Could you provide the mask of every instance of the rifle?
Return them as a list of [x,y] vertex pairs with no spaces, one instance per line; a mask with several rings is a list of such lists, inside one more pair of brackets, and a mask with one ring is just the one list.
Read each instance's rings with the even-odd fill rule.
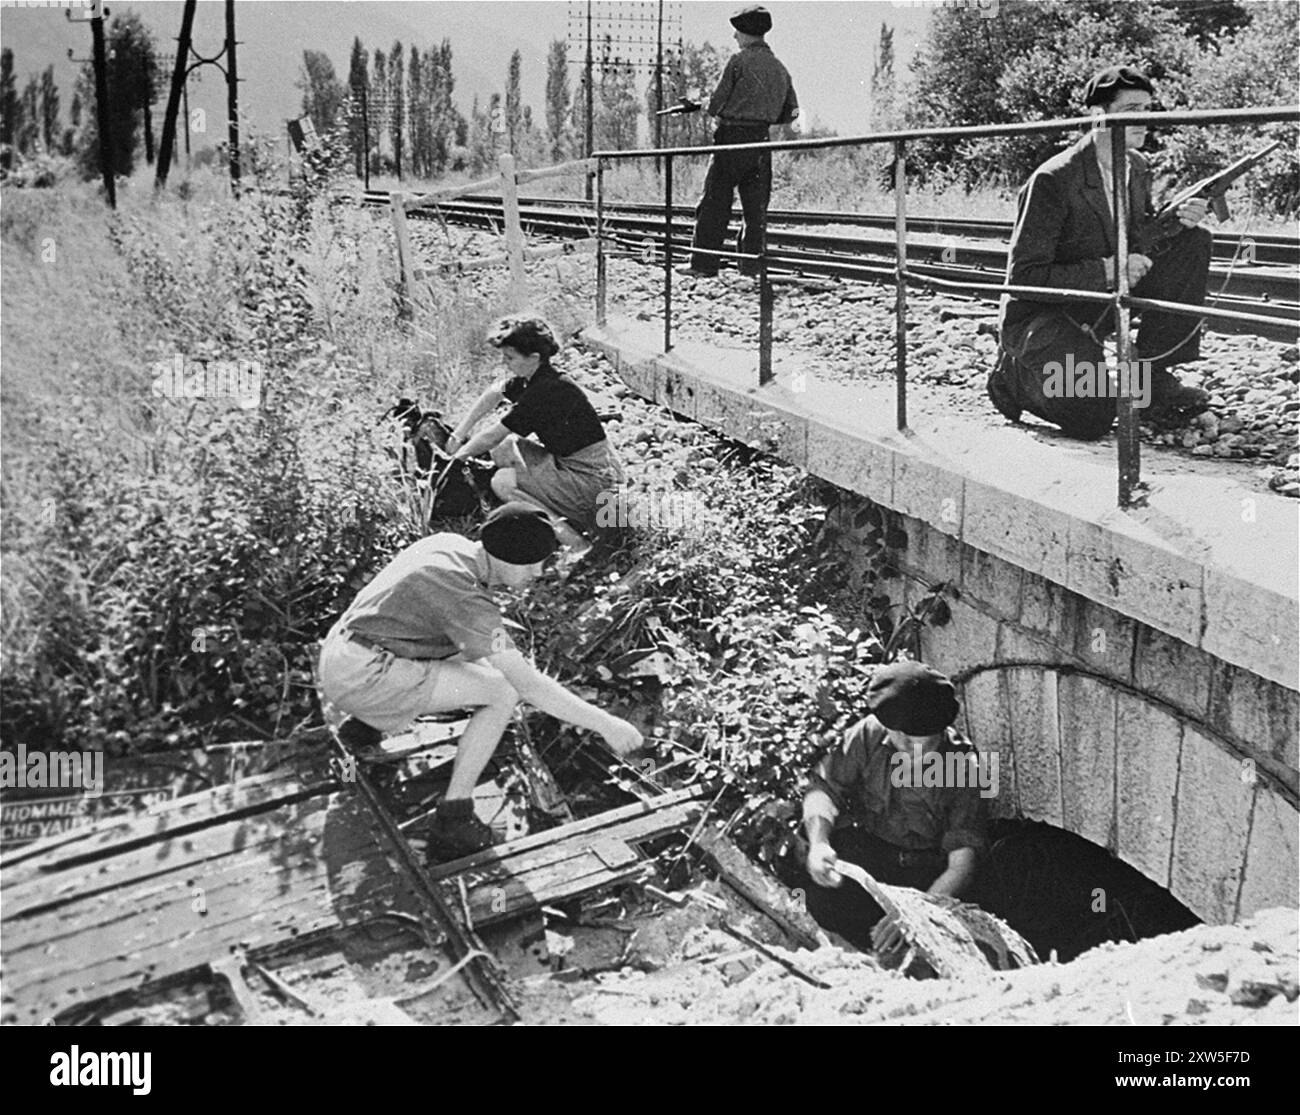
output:
[[1200,197],[1209,199],[1211,210],[1218,221],[1225,222],[1231,215],[1226,200],[1226,193],[1230,185],[1283,144],[1281,140],[1276,140],[1266,146],[1237,160],[1225,168],[1196,182],[1179,193],[1160,209],[1154,219],[1156,230],[1149,254],[1154,254],[1167,246],[1165,242],[1183,230],[1177,216],[1177,210],[1187,201]]

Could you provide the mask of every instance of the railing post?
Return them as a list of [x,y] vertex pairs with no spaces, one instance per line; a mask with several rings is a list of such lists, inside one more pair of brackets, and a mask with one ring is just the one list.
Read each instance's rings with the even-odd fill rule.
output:
[[598,160],[595,176],[596,194],[596,321],[599,326],[605,326],[607,318],[607,261],[605,243],[604,160]]
[[1118,472],[1118,506],[1123,509],[1131,507],[1140,484],[1140,451],[1137,420],[1132,403],[1133,367],[1129,309],[1126,302],[1129,292],[1127,261],[1129,250],[1128,217],[1129,210],[1126,129],[1123,124],[1110,128],[1116,247],[1116,265],[1114,305],[1116,320],[1117,363],[1116,372],[1119,389],[1116,396]]
[[499,159],[506,245],[511,277],[512,299],[519,302],[526,294],[526,274],[524,268],[524,242],[518,202],[518,188],[515,173],[515,159],[511,153],[503,153]]
[[896,425],[899,430],[907,429],[906,379],[906,184],[904,142],[900,140],[894,143],[895,163],[894,170],[896,253]]
[[669,155],[664,158],[664,189],[665,193],[664,216],[664,352],[668,353],[672,348],[672,285],[673,263],[672,227],[673,207],[673,156]]
[[406,220],[405,197],[400,191],[391,191],[389,197],[391,213],[393,220],[403,294],[401,305],[403,316],[410,314],[416,296],[416,281],[412,249]]
[[759,387],[764,386],[773,380],[772,364],[773,304],[773,295],[769,272],[766,240],[765,234],[760,248],[759,271],[760,313],[759,318]]

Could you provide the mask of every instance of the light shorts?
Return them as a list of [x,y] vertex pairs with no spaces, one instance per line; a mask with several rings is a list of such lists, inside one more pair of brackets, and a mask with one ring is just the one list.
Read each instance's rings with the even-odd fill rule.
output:
[[321,652],[319,674],[322,697],[341,711],[357,718],[386,734],[394,734],[406,730],[418,716],[467,707],[456,683],[462,670],[471,665],[458,655],[440,660],[422,660],[403,658],[383,650],[365,647],[345,636],[336,626],[328,635]]

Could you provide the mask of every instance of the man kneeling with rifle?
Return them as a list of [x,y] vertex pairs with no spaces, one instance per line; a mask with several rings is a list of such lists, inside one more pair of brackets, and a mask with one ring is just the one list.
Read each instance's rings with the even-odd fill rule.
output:
[[447,793],[437,810],[429,837],[430,858],[439,861],[459,858],[492,845],[491,830],[473,815],[472,792],[521,699],[567,723],[599,733],[620,756],[641,747],[642,735],[633,725],[583,700],[540,671],[515,647],[488,592],[493,585],[520,590],[536,578],[559,545],[544,511],[514,501],[496,509],[485,522],[478,542],[453,533],[435,534],[415,542],[395,557],[360,593],[326,638],[320,661],[321,696],[350,717],[339,730],[340,739],[354,750],[378,744],[383,734],[405,731],[417,717],[440,711],[475,709],[459,744]]
[[[1154,88],[1143,72],[1121,65],[1097,73],[1084,88],[1085,104],[1097,118],[1095,130],[1038,168],[1021,192],[1008,261],[1007,282],[1013,285],[1102,292],[1115,289],[1117,265],[1125,267],[1133,295],[1200,306],[1205,300],[1212,241],[1209,231],[1199,227],[1208,209],[1206,196],[1186,197],[1169,215],[1156,216],[1151,205],[1150,168],[1137,150],[1147,137],[1144,126],[1127,126],[1130,250],[1126,260],[1118,261],[1110,138],[1104,124],[1106,114],[1149,110]],[[1105,380],[1106,358],[1102,342],[1115,328],[1113,309],[1108,305],[1004,295],[998,361],[988,383],[988,394],[1000,413],[1016,422],[1024,409],[1060,427],[1066,435],[1084,439],[1100,438],[1110,429],[1116,414],[1114,387]],[[1200,358],[1201,320],[1185,315],[1144,309],[1136,346],[1140,386],[1134,391],[1152,418],[1178,421],[1206,410],[1209,397],[1203,390],[1182,385],[1168,369]],[[1076,379],[1073,370],[1103,370]],[[1120,372],[1134,381],[1132,368]]]

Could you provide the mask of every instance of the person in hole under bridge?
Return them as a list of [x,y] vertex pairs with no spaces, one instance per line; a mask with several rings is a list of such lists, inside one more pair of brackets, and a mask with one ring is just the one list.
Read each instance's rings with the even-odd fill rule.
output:
[[[1017,218],[1009,250],[1007,280],[1008,284],[1103,292],[1116,289],[1116,241],[1110,133],[1102,126],[1108,113],[1149,111],[1155,90],[1145,73],[1124,65],[1097,72],[1084,87],[1084,102],[1096,122],[1092,131],[1038,168],[1019,193]],[[1113,308],[1092,303],[1034,301],[1022,295],[1003,295],[1000,320],[1000,348],[986,391],[1000,414],[1015,422],[1024,410],[1060,427],[1067,436],[1090,440],[1106,435],[1117,413],[1113,393],[1083,395],[1063,388],[1060,369],[1085,363],[1094,368],[1107,364],[1102,342],[1115,328]],[[1131,291],[1136,296],[1200,305],[1205,299],[1212,244],[1210,231],[1200,227],[1209,206],[1204,198],[1188,200],[1176,212],[1178,231],[1152,259],[1152,246],[1167,226],[1153,217],[1149,166],[1137,149],[1146,141],[1145,127],[1125,128],[1129,167],[1129,253],[1125,265]],[[1148,309],[1142,312],[1134,359],[1150,363],[1150,408],[1142,420],[1178,422],[1206,410],[1210,398],[1204,391],[1182,385],[1169,368],[1200,359],[1201,320]]]
[[[867,715],[845,732],[842,741],[815,766],[802,806],[808,844],[807,869],[813,885],[806,892],[806,909],[818,924],[859,948],[893,957],[905,943],[899,929],[860,885],[846,882],[835,866],[841,860],[860,865],[879,882],[957,898],[968,892],[975,880],[978,857],[988,849],[988,824],[976,753],[953,726],[959,710],[954,687],[945,676],[922,663],[903,660],[879,667],[873,674],[866,692]],[[920,777],[923,755],[942,753],[946,770],[953,772],[961,765],[960,777],[943,778],[944,786]]]
[[329,633],[322,648],[319,672],[322,699],[349,716],[339,730],[340,740],[354,752],[376,746],[384,734],[402,732],[419,716],[442,711],[474,709],[460,740],[447,793],[436,811],[428,839],[430,860],[443,863],[491,846],[492,831],[475,817],[471,794],[521,699],[569,724],[599,733],[615,753],[625,755],[642,746],[641,733],[631,724],[583,700],[541,672],[515,646],[489,593],[494,586],[520,590],[537,578],[559,545],[543,511],[516,501],[495,509],[485,522],[478,542],[450,532],[424,537],[399,553],[360,593]]
[[[706,111],[718,121],[713,140],[715,146],[768,142],[770,126],[792,122],[800,113],[791,77],[763,38],[772,26],[771,16],[762,5],[742,8],[730,17],[739,51],[730,58]],[[767,151],[718,152],[711,158],[696,216],[691,263],[684,273],[705,278],[718,275],[720,258],[707,252],[720,250],[730,221],[733,193],[739,191],[743,217],[737,248],[741,253],[758,254],[763,251],[772,177],[771,153]],[[742,274],[758,275],[757,261],[741,260],[739,267]]]
[[[544,319],[527,315],[502,318],[488,335],[488,343],[499,349],[508,377],[485,390],[450,436],[445,450],[461,461],[490,451],[498,470],[491,479],[492,490],[501,499],[532,503],[546,511],[561,542],[571,550],[582,551],[587,545],[583,536],[594,533],[602,494],[617,490],[624,483],[624,471],[594,408],[580,387],[550,363],[560,347],[550,326]],[[475,427],[506,400],[513,405],[504,416],[474,435]]]

